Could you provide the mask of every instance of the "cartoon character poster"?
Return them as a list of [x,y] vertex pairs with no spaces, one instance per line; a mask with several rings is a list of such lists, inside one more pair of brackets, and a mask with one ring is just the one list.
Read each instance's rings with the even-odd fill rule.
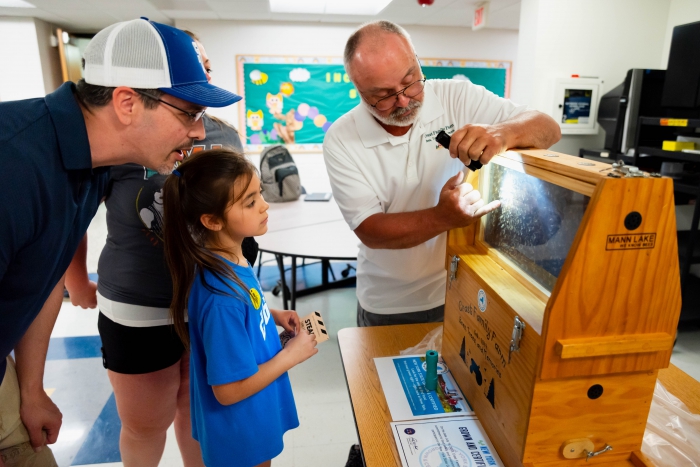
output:
[[359,97],[340,60],[323,58],[263,57],[246,57],[238,56],[239,92],[246,98],[240,109],[243,113],[240,120],[246,124],[241,126],[249,149],[261,149],[263,145],[289,143],[305,149],[319,149],[326,132],[335,120],[359,103]]
[[[245,98],[239,106],[240,132],[249,152],[260,152],[266,145],[286,143],[298,151],[320,151],[325,134],[337,119],[360,103],[360,95],[346,73],[340,57],[256,56],[237,56],[238,74],[238,93]],[[428,79],[448,78],[469,80],[486,88],[498,95],[508,97],[511,63],[506,61],[422,59],[423,72]]]

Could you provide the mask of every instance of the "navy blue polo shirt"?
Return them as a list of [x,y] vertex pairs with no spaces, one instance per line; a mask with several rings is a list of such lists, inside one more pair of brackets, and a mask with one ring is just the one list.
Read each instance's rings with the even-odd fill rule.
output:
[[108,168],[93,169],[86,127],[82,113],[74,95],[74,84],[65,82],[59,89],[43,98],[0,103],[0,383],[5,373],[6,357],[14,348],[39,312],[51,292],[66,270],[98,207],[107,187],[109,172]]

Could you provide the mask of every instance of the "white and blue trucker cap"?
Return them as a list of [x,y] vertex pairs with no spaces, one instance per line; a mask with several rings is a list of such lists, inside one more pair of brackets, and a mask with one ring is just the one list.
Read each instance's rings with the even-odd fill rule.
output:
[[111,87],[125,86],[142,89],[159,89],[165,93],[189,102],[206,107],[224,107],[241,100],[240,96],[208,83],[204,69],[201,55],[194,40],[184,32],[176,28],[142,18],[114,24],[97,33],[87,46],[84,53],[84,79],[89,84]]

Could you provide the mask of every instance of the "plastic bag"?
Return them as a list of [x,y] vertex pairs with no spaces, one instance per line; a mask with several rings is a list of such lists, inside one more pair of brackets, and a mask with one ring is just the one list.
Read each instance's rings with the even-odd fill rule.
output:
[[657,381],[645,432],[643,440],[642,452],[659,467],[700,467],[700,415],[691,413],[685,405],[677,398],[668,392],[661,383]]
[[428,333],[417,345],[400,351],[400,355],[413,355],[424,354],[428,350],[435,350],[441,354],[443,330],[443,326],[441,325]]

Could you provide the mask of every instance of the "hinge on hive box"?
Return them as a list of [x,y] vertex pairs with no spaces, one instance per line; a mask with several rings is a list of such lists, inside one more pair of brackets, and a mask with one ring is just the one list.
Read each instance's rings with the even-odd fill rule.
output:
[[525,327],[525,322],[521,320],[518,316],[515,316],[514,323],[510,345],[508,362],[510,363],[511,357],[512,352],[520,350],[520,342],[522,338],[522,334]]
[[452,281],[456,279],[456,275],[460,259],[457,255],[453,255],[451,259],[450,266],[449,287],[447,288],[451,289],[451,287]]

